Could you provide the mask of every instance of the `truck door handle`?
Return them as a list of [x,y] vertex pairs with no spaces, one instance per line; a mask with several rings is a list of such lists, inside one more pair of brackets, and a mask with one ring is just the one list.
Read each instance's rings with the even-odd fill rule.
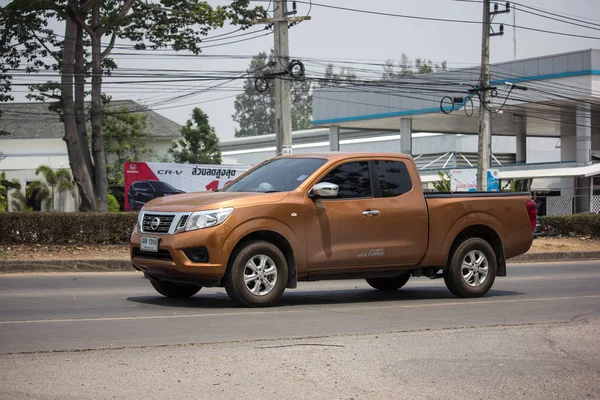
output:
[[362,215],[365,216],[369,217],[376,216],[380,215],[380,211],[376,210],[367,210],[362,212]]

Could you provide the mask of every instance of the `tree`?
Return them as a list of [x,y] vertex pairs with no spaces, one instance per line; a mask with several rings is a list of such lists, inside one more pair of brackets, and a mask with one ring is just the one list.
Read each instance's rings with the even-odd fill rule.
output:
[[[155,155],[154,151],[149,145],[149,139],[147,119],[147,114],[135,113],[126,107],[110,107],[110,99],[106,98],[104,102],[102,127],[105,140],[105,149],[107,160],[107,177],[110,202],[110,195],[114,196],[120,205],[124,205],[124,177],[123,166],[125,161],[139,161]],[[108,205],[110,212],[110,203]]]
[[[65,126],[65,140],[72,172],[82,200],[80,207],[81,211],[96,210],[106,211],[108,186],[105,147],[102,125],[102,76],[117,67],[109,57],[118,38],[134,41],[136,49],[171,47],[175,50],[188,50],[196,54],[200,53],[202,39],[210,30],[223,26],[226,21],[245,27],[254,19],[266,15],[263,7],[249,8],[249,0],[236,0],[225,6],[213,7],[202,0],[160,0],[152,2],[125,0],[19,0],[0,8],[0,101],[13,100],[10,95],[12,76],[8,73],[24,64],[28,73],[51,69],[59,72],[60,82],[50,81],[45,84],[30,86],[34,98],[56,100],[49,106],[59,113]],[[91,153],[88,138],[84,102],[87,80],[91,76]],[[47,26],[50,19],[64,23],[64,35],[60,36]]]
[[273,51],[268,57],[265,52],[261,52],[253,57],[247,72],[251,76],[244,81],[243,92],[236,97],[234,102],[235,114],[232,115],[233,120],[238,123],[239,129],[235,129],[235,137],[257,136],[260,135],[270,134],[275,132],[275,100],[274,85],[272,80],[268,80],[270,84],[264,93],[259,92],[255,87],[255,80],[257,76],[262,75],[268,76],[274,72],[274,68]]
[[7,197],[7,190],[5,186],[0,181],[0,212],[4,212],[7,211],[8,204]]
[[12,199],[10,203],[10,204],[12,211],[20,212],[21,211],[32,211],[32,210],[27,204],[28,202],[27,195],[20,191],[20,189],[19,189],[12,194]]
[[430,60],[416,58],[413,63],[404,52],[401,54],[401,60],[398,64],[398,71],[392,60],[387,60],[383,68],[384,70],[382,77],[385,80],[416,75],[417,74],[423,74],[441,71],[446,71],[448,62],[444,61],[440,64],[435,64]]
[[[248,78],[244,81],[243,92],[237,96],[234,103],[235,113],[232,117],[239,125],[239,129],[235,129],[235,137],[241,137],[271,134],[275,132],[275,102],[274,79],[281,79],[273,76],[276,63],[273,49],[269,54],[262,52],[253,57],[247,70]],[[310,129],[312,121],[312,98],[310,81],[306,79],[292,80],[291,98],[292,130]],[[255,86],[255,79],[261,76],[265,77],[269,83],[267,90],[259,93]],[[282,78],[289,79],[289,77]]]
[[450,192],[451,190],[451,183],[449,175],[447,173],[443,173],[439,171],[438,172],[438,176],[440,177],[440,181],[434,182],[434,187],[435,191],[442,192]]
[[349,69],[341,68],[339,73],[335,73],[335,69],[333,64],[327,64],[324,74],[324,78],[318,80],[317,88],[318,87],[322,88],[327,87],[338,87],[344,85],[355,83],[357,79],[356,74]]
[[[7,180],[5,172],[0,172],[0,211],[10,211],[10,207],[8,202],[8,198],[12,190],[17,192],[21,190],[21,185],[18,179]],[[3,203],[4,209],[2,206]]]
[[127,161],[139,161],[144,157],[150,157],[156,154],[149,144],[149,138],[147,120],[147,115],[140,113],[134,113],[126,107],[110,108],[105,104],[102,124],[105,142],[105,149],[107,160],[107,176],[109,188],[119,187],[123,188],[124,182],[123,164]]
[[294,81],[292,81],[291,97],[292,105],[292,130],[303,130],[310,129],[312,125],[312,101],[311,84],[309,80],[305,79]]
[[35,170],[36,175],[42,175],[45,181],[37,181],[31,182],[27,189],[35,193],[35,200],[41,205],[43,204],[47,210],[54,211],[55,195],[66,192],[70,192],[74,197],[74,185],[72,181],[71,175],[67,169],[61,169],[54,171],[49,165],[41,165]]
[[219,147],[219,140],[213,127],[209,125],[208,117],[200,108],[196,107],[192,113],[192,119],[187,121],[185,125],[181,129],[183,138],[176,141],[168,151],[173,156],[175,163],[214,164],[221,164],[221,153]]
[[506,186],[510,186],[510,191],[513,192],[527,192],[531,190],[531,186],[533,179],[511,179],[505,187],[502,189],[506,188]]

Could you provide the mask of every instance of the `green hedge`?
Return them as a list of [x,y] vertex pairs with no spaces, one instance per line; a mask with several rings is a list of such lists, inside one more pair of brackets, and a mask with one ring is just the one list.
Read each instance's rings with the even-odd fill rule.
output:
[[543,224],[548,226],[547,230],[550,234],[566,236],[589,236],[597,238],[600,238],[600,214],[576,214],[574,215],[540,217]]
[[118,213],[104,213],[30,212],[12,212],[8,213],[0,213],[0,243],[6,244],[25,243],[56,244],[60,243],[85,244],[99,244],[108,243],[117,244],[129,242],[131,233],[137,221],[138,212]]

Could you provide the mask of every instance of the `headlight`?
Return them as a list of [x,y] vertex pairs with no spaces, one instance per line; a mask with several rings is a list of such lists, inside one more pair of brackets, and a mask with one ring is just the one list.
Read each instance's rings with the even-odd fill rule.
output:
[[186,225],[185,230],[188,231],[206,228],[216,226],[222,224],[229,216],[233,212],[234,208],[228,207],[229,208],[224,208],[212,210],[194,212],[190,217]]

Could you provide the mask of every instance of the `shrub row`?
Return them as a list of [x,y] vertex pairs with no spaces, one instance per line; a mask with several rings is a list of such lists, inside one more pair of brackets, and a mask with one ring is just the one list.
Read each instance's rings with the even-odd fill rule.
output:
[[11,212],[9,213],[0,213],[0,243],[6,244],[27,243],[38,243],[43,244],[58,243],[87,244],[101,244],[106,243],[117,244],[129,242],[131,233],[137,221],[138,212],[120,213],[94,213],[38,212]]
[[[133,228],[137,221],[138,212],[118,213],[80,213],[44,212],[6,212],[0,214],[0,243],[6,244],[25,243],[35,243],[46,244],[53,243],[96,244],[109,243],[113,244],[128,243]],[[548,233],[556,235],[569,236],[588,236],[600,238],[600,214],[578,214],[574,215],[541,217],[542,223],[547,226]]]
[[600,238],[600,214],[574,214],[576,215],[554,216],[546,216],[540,218],[542,223],[547,226],[546,230],[551,234],[555,235],[570,236],[588,236],[598,238]]

